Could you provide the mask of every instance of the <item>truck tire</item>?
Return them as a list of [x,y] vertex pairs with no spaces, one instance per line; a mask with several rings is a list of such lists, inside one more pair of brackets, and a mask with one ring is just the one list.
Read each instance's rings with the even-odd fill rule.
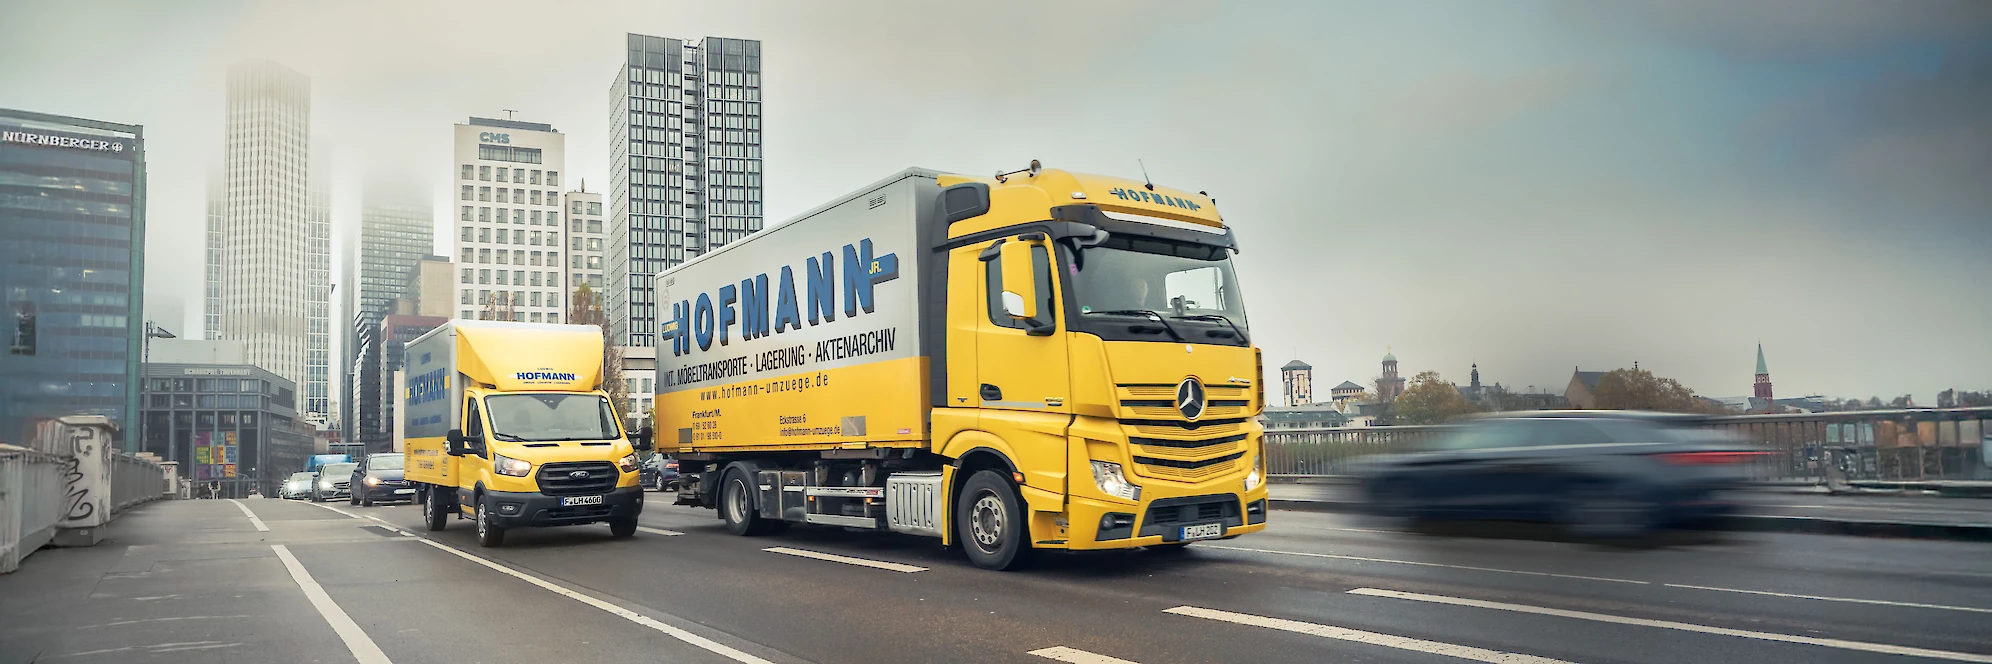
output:
[[609,521],[610,530],[612,537],[619,538],[628,538],[633,536],[637,532],[638,520],[636,517],[626,517]]
[[487,506],[480,495],[478,496],[474,511],[475,517],[477,540],[480,547],[491,548],[502,546],[505,538],[506,528],[489,523]]
[[741,536],[758,536],[776,529],[775,523],[785,529],[786,523],[766,519],[759,516],[753,489],[744,472],[736,470],[728,472],[721,483],[718,510],[729,532]]
[[446,525],[449,514],[449,507],[444,501],[442,488],[434,486],[430,486],[423,490],[421,498],[424,524],[428,531],[442,531]]
[[1028,534],[1028,524],[1016,490],[1004,475],[992,470],[976,472],[964,485],[956,509],[957,536],[972,564],[987,569],[1007,571],[1023,568],[1029,561],[1033,552]]

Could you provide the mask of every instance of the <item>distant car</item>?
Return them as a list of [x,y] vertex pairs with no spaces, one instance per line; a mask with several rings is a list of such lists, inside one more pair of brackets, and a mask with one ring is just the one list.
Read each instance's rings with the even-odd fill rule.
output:
[[314,502],[322,502],[350,496],[350,477],[357,464],[349,462],[325,464],[319,468],[313,479],[310,500]]
[[1623,411],[1543,411],[1474,420],[1417,453],[1368,459],[1358,474],[1375,511],[1386,515],[1414,519],[1431,517],[1504,519],[1561,522],[1578,535],[1590,537],[1632,537],[1655,529],[1724,517],[1735,507],[1725,494],[1748,478],[1749,462],[1766,453],[1760,449],[1696,425],[1693,417]]
[[280,498],[289,500],[304,499],[310,496],[315,476],[313,472],[298,472],[290,475],[281,486],[279,493]]
[[667,456],[659,454],[652,456],[640,465],[640,483],[644,488],[660,492],[676,490],[680,477],[678,461]]
[[404,457],[401,453],[368,454],[359,466],[354,469],[350,477],[350,503],[369,507],[376,502],[413,501],[415,493],[414,485],[403,477]]

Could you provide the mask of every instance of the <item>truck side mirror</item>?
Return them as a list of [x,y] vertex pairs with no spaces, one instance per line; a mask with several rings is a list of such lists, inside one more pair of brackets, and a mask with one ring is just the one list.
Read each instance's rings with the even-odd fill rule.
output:
[[1034,319],[1038,316],[1037,308],[1035,274],[1032,263],[1033,244],[1020,241],[1012,241],[1003,243],[999,249],[1000,270],[1002,279],[1001,298],[1005,314],[1016,319]]
[[447,431],[445,436],[447,444],[445,453],[450,456],[462,456],[465,452],[465,439],[461,429],[451,429]]
[[653,439],[654,435],[652,427],[646,425],[631,436],[634,449],[641,451],[647,451],[653,449]]

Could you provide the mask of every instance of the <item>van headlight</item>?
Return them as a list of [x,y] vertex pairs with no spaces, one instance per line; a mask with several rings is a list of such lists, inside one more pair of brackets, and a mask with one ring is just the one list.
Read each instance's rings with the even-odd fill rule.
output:
[[493,467],[495,472],[502,475],[524,477],[530,472],[531,464],[522,460],[511,458],[503,455],[493,454]]
[[1247,492],[1254,490],[1260,486],[1264,479],[1259,458],[1255,455],[1252,460],[1251,469],[1244,481],[1244,487]]
[[637,471],[639,464],[637,456],[633,453],[620,459],[616,462],[621,471],[625,473],[633,472]]
[[334,488],[333,482],[329,480],[325,480],[320,483],[320,489],[330,489]]
[[1091,460],[1093,476],[1099,489],[1106,494],[1132,501],[1139,501],[1141,488],[1128,482],[1119,463]]

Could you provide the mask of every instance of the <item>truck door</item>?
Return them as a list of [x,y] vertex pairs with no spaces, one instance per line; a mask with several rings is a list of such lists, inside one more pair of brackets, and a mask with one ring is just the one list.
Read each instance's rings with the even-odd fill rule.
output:
[[[1070,421],[1068,401],[1070,382],[1056,271],[1045,241],[1011,237],[985,245],[981,283],[984,303],[978,320],[977,365],[981,403],[980,428],[1004,439],[1021,458],[1015,460],[1028,486],[1064,494],[1066,429]],[[1035,317],[1021,320],[1007,313],[1004,303],[1004,268],[1023,263],[1033,276],[1035,293],[1020,294],[1036,300]],[[1013,250],[1008,264],[999,245],[1004,242],[1029,244],[1028,261],[1022,260],[1026,254]]]

